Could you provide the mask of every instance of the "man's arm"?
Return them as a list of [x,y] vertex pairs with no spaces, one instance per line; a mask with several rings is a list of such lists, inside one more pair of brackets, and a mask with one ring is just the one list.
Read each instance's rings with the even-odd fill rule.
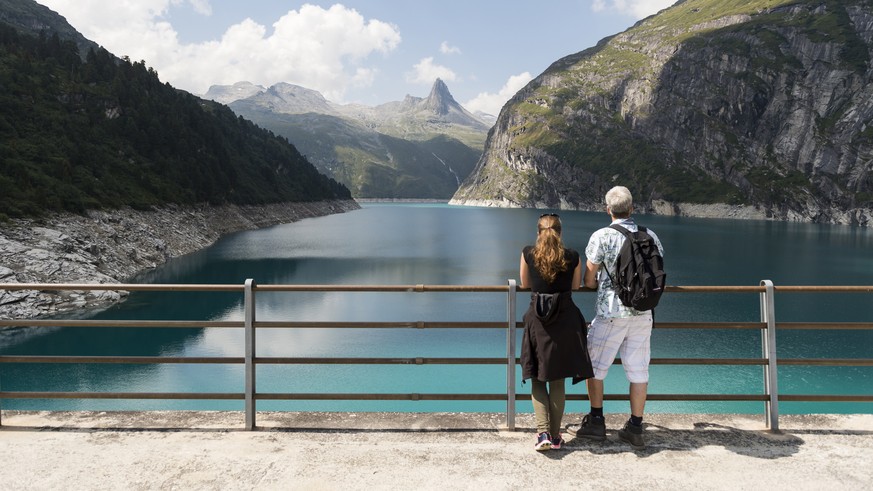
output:
[[597,289],[598,286],[597,281],[597,272],[601,264],[593,264],[590,260],[586,260],[586,269],[584,277],[584,285],[589,288],[593,289]]
[[583,274],[582,271],[582,263],[580,258],[576,265],[574,269],[573,277],[571,287],[571,289],[576,290],[580,289]]
[[525,260],[523,252],[520,259],[519,274],[520,278],[520,282],[519,286],[522,288],[527,288],[529,285],[529,275],[528,266]]

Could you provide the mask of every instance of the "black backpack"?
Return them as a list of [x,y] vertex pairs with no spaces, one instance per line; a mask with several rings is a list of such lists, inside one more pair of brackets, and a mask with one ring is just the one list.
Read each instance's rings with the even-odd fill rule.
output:
[[623,244],[616,259],[616,273],[615,278],[607,272],[622,303],[626,306],[639,311],[651,310],[657,305],[664,290],[666,279],[663,264],[663,259],[657,246],[645,227],[639,226],[637,232],[631,232],[622,226],[614,224],[612,228],[622,233],[626,239]]

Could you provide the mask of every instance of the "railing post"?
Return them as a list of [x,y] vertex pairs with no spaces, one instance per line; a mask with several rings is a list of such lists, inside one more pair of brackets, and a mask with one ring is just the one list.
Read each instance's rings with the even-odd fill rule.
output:
[[247,430],[254,430],[256,422],[255,419],[256,408],[254,399],[256,383],[256,372],[254,363],[256,340],[254,324],[255,322],[255,300],[254,289],[255,283],[253,279],[247,279],[245,282],[244,297],[245,353],[245,426]]
[[508,279],[507,311],[507,400],[506,412],[507,430],[515,430],[516,403],[516,322],[516,292],[517,288],[515,279]]
[[760,294],[761,312],[761,321],[766,323],[766,327],[762,332],[762,353],[767,362],[764,368],[764,386],[765,394],[769,396],[769,400],[765,404],[765,425],[775,432],[779,429],[778,416],[779,418],[778,403],[777,368],[775,305],[774,286],[772,280],[762,280],[760,285],[765,287],[765,291]]

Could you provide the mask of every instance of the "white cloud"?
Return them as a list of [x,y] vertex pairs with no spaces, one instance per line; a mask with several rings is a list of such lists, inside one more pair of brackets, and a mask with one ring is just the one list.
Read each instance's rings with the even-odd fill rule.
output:
[[433,57],[428,57],[423,59],[417,64],[413,65],[413,71],[407,74],[406,78],[408,82],[426,84],[432,84],[437,77],[445,81],[453,81],[457,80],[457,76],[452,70],[447,67],[433,63]]
[[466,109],[473,112],[479,111],[494,115],[497,115],[505,103],[530,81],[532,77],[528,71],[520,74],[511,76],[498,93],[480,93],[473,99],[463,104]]
[[609,10],[614,11],[640,19],[656,13],[674,4],[677,0],[594,0],[592,3],[592,10],[596,12],[600,12]]
[[212,9],[209,0],[189,0],[189,2],[196,12],[202,15],[207,16],[212,15]]
[[365,86],[374,82],[376,70],[365,64],[367,57],[375,53],[388,53],[399,45],[401,39],[397,26],[374,19],[366,20],[355,10],[336,4],[327,9],[309,4],[288,12],[274,23],[272,31],[250,19],[245,19],[227,29],[220,39],[194,44],[182,44],[171,24],[163,20],[169,9],[187,2],[200,14],[209,15],[212,9],[208,0],[41,0],[46,6],[61,13],[77,30],[118,56],[128,55],[132,61],[145,60],[147,65],[156,69],[162,79],[177,87],[196,93],[204,93],[213,84],[231,84],[243,80],[267,86],[280,82],[294,83],[320,91],[330,100],[341,101],[346,90],[352,86]]
[[359,67],[354,74],[351,79],[352,85],[356,87],[369,87],[374,83],[377,71],[374,69]]
[[443,54],[460,54],[461,50],[457,46],[453,46],[449,45],[447,41],[443,41],[440,46],[440,52]]

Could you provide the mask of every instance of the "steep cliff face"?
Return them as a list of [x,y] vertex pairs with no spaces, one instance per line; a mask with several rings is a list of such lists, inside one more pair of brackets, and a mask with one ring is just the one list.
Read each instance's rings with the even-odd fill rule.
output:
[[455,195],[453,203],[592,209],[599,208],[604,192],[614,184],[625,184],[634,191],[639,206],[658,213],[691,213],[689,203],[757,210],[750,215],[782,219],[873,225],[873,45],[873,6],[867,1],[771,1],[691,0],[682,2],[585,51],[559,60],[522,90],[503,108],[477,167]]

